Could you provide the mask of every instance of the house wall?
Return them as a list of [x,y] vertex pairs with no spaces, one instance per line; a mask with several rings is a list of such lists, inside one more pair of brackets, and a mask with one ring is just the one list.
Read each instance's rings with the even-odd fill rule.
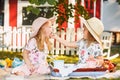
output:
[[[27,29],[25,29],[26,27],[30,28],[32,26],[30,25],[22,25],[23,16],[22,11],[23,7],[28,7],[26,6],[31,5],[28,1],[24,1],[18,0],[17,3],[17,17],[15,17],[17,20],[17,26],[10,26],[9,22],[10,23],[9,19],[10,17],[9,9],[10,11],[9,5],[10,7],[9,0],[5,0],[4,13],[4,31],[6,32],[10,32],[8,31],[13,30],[13,32],[14,32],[18,31],[18,34],[12,33],[13,34],[8,34],[4,37],[5,39],[5,43],[9,45],[12,41],[12,45],[11,43],[10,45],[17,47],[15,46],[19,46],[20,49],[22,44],[22,48],[24,46],[28,39],[28,37],[25,37],[30,35],[25,33]],[[113,3],[109,5],[105,2],[103,4],[103,1],[101,0],[101,3],[100,2],[100,0],[98,0],[99,2],[96,3],[99,3],[99,8],[98,5],[94,4],[92,9],[91,8],[89,3],[89,6],[87,6],[88,9],[86,10],[89,10],[92,15],[92,16],[99,17],[101,19],[102,19],[103,22],[105,26],[105,30],[107,31],[111,31],[111,29],[114,34],[114,43],[120,43],[119,25],[120,18],[116,18],[119,16],[119,13],[120,15],[119,10],[117,14],[116,12],[116,16],[112,16],[114,15],[114,11],[116,11],[119,9],[116,9],[116,5],[115,7],[116,3],[114,3]],[[111,10],[112,8],[110,8],[111,9],[109,10],[109,7],[110,7],[114,6],[112,5],[114,4],[114,5],[115,10],[112,12],[109,11]],[[91,0],[82,0],[82,5],[85,5],[85,2],[84,1],[88,2]],[[76,25],[74,23],[72,24],[67,23],[69,27],[70,26],[74,26],[72,28]],[[118,32],[113,32],[113,28],[117,27],[115,28],[117,28]],[[43,5],[39,5],[42,6],[51,6],[47,4]],[[113,26],[112,21],[115,22],[115,21],[118,22],[118,23],[114,23],[114,24]],[[11,29],[11,27],[16,27],[15,29]],[[28,33],[30,30],[31,29],[28,29]],[[15,42],[16,40],[16,42],[14,45],[13,43]],[[74,18],[71,20],[74,21]],[[114,21],[111,19],[115,19]],[[20,35],[19,33],[20,31],[21,33]],[[111,21],[111,22],[108,21],[112,20]],[[73,1],[75,0],[70,0]],[[99,10],[98,12],[96,11]],[[118,25],[115,25],[116,24]],[[14,31],[15,30],[17,31]]]
[[[23,13],[22,15],[22,8],[24,7],[28,7],[26,6],[31,5],[28,1],[18,0],[14,0],[14,1],[12,0],[5,0],[5,7],[4,11],[5,9],[4,15],[5,13],[4,26],[5,26],[4,29],[7,30],[8,28],[8,26],[15,27],[22,27],[25,25],[22,25],[22,19],[23,21],[22,17]],[[80,4],[84,5],[89,12],[91,14],[93,14],[91,15],[99,18],[101,18],[100,14],[101,14],[100,8],[101,4],[100,1],[102,0],[99,0],[93,4],[93,0],[82,0],[82,3]],[[16,6],[17,8],[17,18],[16,16],[17,21],[16,25],[10,25],[10,21],[11,23],[10,18],[11,20],[10,12],[14,12],[15,11],[10,11],[13,9],[9,7],[11,6],[12,4],[13,6],[12,1],[14,4],[15,5],[18,5]],[[75,6],[75,0],[69,0],[69,2],[73,3]],[[42,6],[50,6],[50,5],[46,3],[45,5],[39,5]],[[86,1],[89,6],[86,7]],[[73,23],[74,28],[75,27],[76,27],[77,24],[74,25]],[[14,3],[15,1],[18,2],[16,3]],[[92,1],[92,4],[89,3]],[[31,25],[27,25],[25,26],[29,26]],[[78,28],[79,26],[80,25],[77,26]],[[92,5],[92,9],[91,7]],[[69,23],[68,24],[69,26]]]

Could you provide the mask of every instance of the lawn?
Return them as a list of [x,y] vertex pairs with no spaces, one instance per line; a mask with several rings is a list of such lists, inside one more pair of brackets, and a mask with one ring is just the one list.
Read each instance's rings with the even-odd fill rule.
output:
[[[69,55],[52,55],[50,54],[49,56],[53,57],[57,60],[64,60],[66,64],[67,63],[74,63],[78,62],[78,56],[76,55],[71,55],[73,56]],[[4,60],[4,59],[8,58],[12,60],[16,57],[20,59],[23,59],[21,55],[21,52],[12,52],[4,51],[0,51],[0,59]],[[120,56],[110,61],[114,62],[113,63],[117,64],[116,70],[117,68],[117,70],[120,69]],[[120,55],[120,47],[116,47],[115,49],[114,46],[111,50],[111,55],[113,55],[119,52]],[[94,79],[83,78],[81,79],[71,78],[68,80],[92,80]],[[101,79],[97,79],[100,80],[119,80],[119,78],[115,79],[109,79],[103,78]],[[48,62],[52,62],[53,60],[54,59],[48,58],[47,57]]]
[[[58,60],[64,60],[66,64],[67,63],[76,63],[78,60],[78,56],[76,55],[60,55],[62,54],[58,55],[54,55],[50,54],[49,56],[53,57]],[[16,57],[20,59],[22,59],[21,52],[14,52],[4,51],[0,51],[0,59],[4,59],[3,60],[7,58],[10,58],[12,60]],[[113,55],[117,53],[119,53],[120,55],[120,46],[116,46],[118,47],[112,47],[111,50],[111,55]],[[112,61],[112,62],[117,64],[117,69],[120,69],[120,56],[116,58],[110,61]],[[53,60],[49,58],[47,58],[48,62],[52,62]]]

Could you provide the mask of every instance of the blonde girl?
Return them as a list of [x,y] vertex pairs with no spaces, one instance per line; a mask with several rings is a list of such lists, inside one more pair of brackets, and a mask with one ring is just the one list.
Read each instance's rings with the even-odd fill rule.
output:
[[47,19],[42,17],[39,17],[33,21],[32,28],[32,34],[31,32],[30,38],[28,42],[25,46],[24,48],[23,55],[24,63],[20,66],[17,67],[12,70],[12,73],[18,75],[23,75],[28,76],[32,74],[49,74],[50,72],[50,68],[46,60],[46,58],[48,54],[49,50],[51,50],[51,42],[49,41],[50,35],[52,32],[52,28],[51,26],[54,21],[54,18]]

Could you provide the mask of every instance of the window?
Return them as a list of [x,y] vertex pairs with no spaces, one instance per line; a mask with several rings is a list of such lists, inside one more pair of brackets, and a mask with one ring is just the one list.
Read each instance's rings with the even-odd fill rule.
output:
[[0,26],[3,26],[4,24],[3,25],[4,21],[4,0],[0,0]]
[[0,26],[1,26],[5,25],[3,24],[4,22],[4,14],[2,13],[0,13]]
[[40,11],[40,14],[38,16],[32,13],[33,12],[28,12],[26,11],[26,7],[23,7],[22,12],[22,18],[23,16],[22,20],[23,18],[22,25],[31,25],[35,18],[36,19],[38,17],[42,17],[49,18],[53,16],[53,7],[49,7],[47,6],[45,7],[38,7]]

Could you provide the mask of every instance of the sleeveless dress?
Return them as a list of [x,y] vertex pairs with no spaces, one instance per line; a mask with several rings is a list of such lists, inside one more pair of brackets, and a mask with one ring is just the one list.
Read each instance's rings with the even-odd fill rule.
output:
[[[50,73],[50,68],[47,62],[46,58],[48,54],[48,50],[46,45],[45,43],[45,47],[44,51],[39,51],[38,47],[37,49],[36,39],[34,38],[33,38],[29,40],[27,45],[26,45],[24,49],[28,50],[29,51],[30,51],[29,55],[28,53],[31,64],[33,64],[35,68],[34,74],[35,73],[42,74],[46,74]],[[12,70],[12,73],[19,72],[25,72],[23,73],[27,76],[32,74],[28,68],[28,67],[24,62],[23,64],[17,67]]]

